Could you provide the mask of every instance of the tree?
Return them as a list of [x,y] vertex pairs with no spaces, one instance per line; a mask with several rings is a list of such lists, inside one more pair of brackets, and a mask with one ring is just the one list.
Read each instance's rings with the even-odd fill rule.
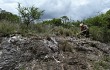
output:
[[17,15],[13,14],[10,12],[4,11],[6,10],[1,10],[0,15],[0,20],[5,20],[9,22],[16,23],[19,21],[19,17]]
[[27,26],[27,28],[30,23],[34,23],[34,21],[39,20],[37,19],[41,19],[40,18],[43,14],[44,11],[38,10],[40,9],[33,6],[29,7],[22,7],[20,3],[18,3],[18,10],[21,20],[22,22],[23,20],[23,24],[24,22]]
[[61,17],[64,24],[68,22],[66,21],[69,21],[69,18],[67,16],[63,16]]
[[54,25],[59,26],[63,25],[61,23],[61,19],[57,18],[55,18],[51,21]]

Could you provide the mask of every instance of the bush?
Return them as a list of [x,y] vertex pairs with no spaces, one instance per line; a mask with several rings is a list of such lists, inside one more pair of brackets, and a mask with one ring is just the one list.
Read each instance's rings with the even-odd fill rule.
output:
[[108,29],[105,27],[92,26],[91,28],[90,26],[90,33],[91,33],[94,40],[98,40],[102,42],[110,42],[110,29]]
[[18,24],[9,23],[5,21],[4,22],[0,22],[0,33],[6,34],[10,34],[15,33],[18,29]]
[[69,29],[65,28],[61,26],[53,28],[52,32],[53,30],[53,34],[54,33],[57,35],[69,36],[73,36],[74,34],[75,29],[74,32],[71,28]]
[[110,64],[104,61],[100,60],[101,61],[95,62],[94,66],[94,70],[101,70],[102,67],[103,69],[106,70],[110,69]]
[[63,51],[64,52],[73,52],[74,51],[73,46],[66,41],[62,41],[64,42],[60,42],[59,46],[59,50]]

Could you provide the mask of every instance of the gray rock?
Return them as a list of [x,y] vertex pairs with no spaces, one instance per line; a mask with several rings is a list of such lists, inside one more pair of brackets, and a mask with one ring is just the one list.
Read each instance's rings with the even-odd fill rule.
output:
[[[104,57],[105,54],[110,54],[110,46],[107,45],[103,43],[101,43],[97,41],[93,41],[89,39],[78,39],[74,37],[50,37],[46,38],[40,37],[29,38],[23,37],[20,35],[16,35],[8,38],[3,38],[1,42],[0,46],[2,49],[0,51],[0,70],[22,70],[20,69],[29,70],[39,70],[37,69],[46,70],[66,70],[90,70],[89,66],[92,66],[92,63],[93,63],[100,60]],[[62,47],[65,50],[70,50],[68,51],[62,51]],[[72,51],[72,52],[69,51],[73,50]],[[92,62],[89,61],[94,61]]]

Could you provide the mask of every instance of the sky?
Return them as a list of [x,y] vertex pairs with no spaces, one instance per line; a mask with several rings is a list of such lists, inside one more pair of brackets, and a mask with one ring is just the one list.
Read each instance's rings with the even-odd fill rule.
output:
[[110,0],[0,0],[0,8],[7,11],[11,12],[15,14],[18,14],[17,8],[18,4],[18,2],[22,4],[22,5],[27,7],[35,5],[33,6],[37,7],[42,10],[46,10],[44,12],[44,16],[43,14],[42,19],[46,19],[59,18],[62,16],[68,16],[70,19],[75,20],[80,20],[85,19],[90,17],[95,16],[101,13],[104,13],[110,9]]

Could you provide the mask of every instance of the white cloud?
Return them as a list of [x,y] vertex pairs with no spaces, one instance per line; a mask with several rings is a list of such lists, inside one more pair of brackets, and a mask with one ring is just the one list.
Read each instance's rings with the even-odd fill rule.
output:
[[41,8],[39,9],[45,10],[45,12],[43,18],[45,19],[49,19],[57,17],[61,17],[61,16],[65,15],[72,18],[72,19],[76,20],[86,18],[92,16],[97,15],[97,12],[101,12],[105,9],[110,8],[110,0],[0,0],[0,8],[1,8],[14,13],[17,13],[16,7],[17,9],[17,4],[18,2],[24,5],[25,6],[29,6],[36,5],[34,6]]
[[12,12],[15,14],[17,14],[17,10],[16,7],[17,9],[17,4],[15,3],[7,3],[9,4],[5,3],[7,4],[2,4],[4,5],[0,4],[0,8],[2,8],[2,9],[7,11]]
[[103,10],[102,9],[101,13],[106,13],[109,9],[110,11],[110,8],[107,8]]
[[1,0],[5,3],[13,3],[19,1],[17,0]]

